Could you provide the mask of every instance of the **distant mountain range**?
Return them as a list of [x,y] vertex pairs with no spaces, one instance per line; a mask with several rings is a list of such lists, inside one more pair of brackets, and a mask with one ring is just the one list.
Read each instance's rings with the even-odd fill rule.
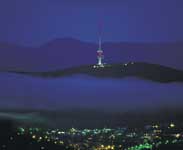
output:
[[[0,43],[0,70],[4,71],[9,70],[39,71],[44,71],[60,69],[79,66],[83,65],[87,65],[96,63],[96,52],[98,45],[93,43],[85,42],[70,38],[66,38],[62,39],[56,39],[49,42],[39,47],[34,48],[28,47],[19,46],[6,43]],[[167,66],[174,68],[183,70],[183,42],[165,43],[126,43],[120,42],[118,43],[106,42],[102,45],[104,52],[105,58],[105,62],[109,64],[114,63],[127,62],[131,61],[152,63]]]
[[131,76],[145,79],[154,81],[167,83],[168,82],[183,82],[183,71],[181,71],[167,67],[155,64],[152,64],[140,62],[129,62],[129,63],[122,64],[124,63],[116,64],[107,64],[103,67],[96,68],[92,65],[69,68],[61,70],[46,72],[33,72],[13,71],[9,71],[15,73],[28,75],[40,77],[47,77],[51,78],[67,76],[81,74],[93,76],[100,78],[118,78],[131,77]]

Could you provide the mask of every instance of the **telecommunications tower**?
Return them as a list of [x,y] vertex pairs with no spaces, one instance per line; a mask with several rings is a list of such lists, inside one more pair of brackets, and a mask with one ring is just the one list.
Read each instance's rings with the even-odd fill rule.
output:
[[104,58],[104,56],[102,48],[102,37],[101,39],[102,26],[103,25],[99,24],[99,34],[98,32],[99,40],[98,38],[99,42],[98,40],[99,44],[98,42],[99,46],[97,52],[97,60],[98,60],[96,68],[97,67],[104,67],[104,63],[102,61]]

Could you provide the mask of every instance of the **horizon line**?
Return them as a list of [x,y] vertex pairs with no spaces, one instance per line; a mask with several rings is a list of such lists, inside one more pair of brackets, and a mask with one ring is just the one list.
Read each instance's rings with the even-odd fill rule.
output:
[[[49,43],[51,43],[58,40],[70,40],[77,41],[83,43],[93,44],[98,45],[98,41],[96,39],[96,42],[86,40],[82,40],[77,38],[69,37],[64,37],[60,38],[53,38],[44,42],[41,44],[21,44],[17,42],[16,44],[16,42],[4,41],[0,41],[0,45],[3,44],[15,46],[27,47],[32,48],[38,48],[43,46]],[[108,41],[106,40],[101,43],[103,44],[181,44],[179,43],[183,44],[183,40],[181,41],[182,40],[168,41],[143,41],[145,42],[141,41],[122,41],[124,40],[118,41],[120,40],[112,41]]]

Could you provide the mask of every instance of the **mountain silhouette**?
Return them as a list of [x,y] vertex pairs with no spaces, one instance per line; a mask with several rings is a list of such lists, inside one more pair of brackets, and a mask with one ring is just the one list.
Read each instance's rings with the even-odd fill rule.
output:
[[[97,59],[96,56],[96,52],[98,45],[94,43],[84,42],[76,39],[70,38],[65,38],[63,39],[55,39],[44,44],[38,47],[31,47],[19,46],[7,43],[0,43],[0,70],[13,70],[36,71],[43,71],[60,69],[92,64],[96,63]],[[163,65],[178,69],[183,69],[183,59],[182,61],[183,53],[181,52],[183,49],[183,42],[161,43],[126,43],[120,42],[116,43],[110,42],[104,42],[102,45],[105,57],[105,62],[109,64],[111,63],[130,62],[128,61],[144,62]]]
[[75,67],[69,68],[61,70],[46,72],[34,72],[14,71],[9,71],[15,73],[28,75],[40,77],[50,77],[48,78],[62,77],[74,75],[81,74],[92,76],[100,78],[117,78],[132,77],[136,77],[154,81],[167,83],[168,82],[182,82],[183,80],[183,71],[181,71],[167,67],[155,64],[151,64],[142,62],[128,62],[130,63],[111,64],[107,64],[103,67],[95,68],[94,65]]

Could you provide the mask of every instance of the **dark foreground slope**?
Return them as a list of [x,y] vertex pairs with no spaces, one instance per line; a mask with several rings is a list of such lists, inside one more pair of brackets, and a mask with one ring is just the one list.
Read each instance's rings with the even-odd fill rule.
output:
[[79,74],[83,74],[100,78],[117,78],[132,77],[136,77],[159,82],[182,82],[183,80],[183,71],[177,70],[172,68],[159,65],[140,62],[128,62],[130,63],[111,64],[107,64],[103,67],[96,68],[92,66],[94,65],[76,67],[67,69],[54,71],[48,72],[23,72],[11,71],[9,72],[24,74],[33,76],[44,77],[48,77],[53,78],[58,77],[69,76]]

